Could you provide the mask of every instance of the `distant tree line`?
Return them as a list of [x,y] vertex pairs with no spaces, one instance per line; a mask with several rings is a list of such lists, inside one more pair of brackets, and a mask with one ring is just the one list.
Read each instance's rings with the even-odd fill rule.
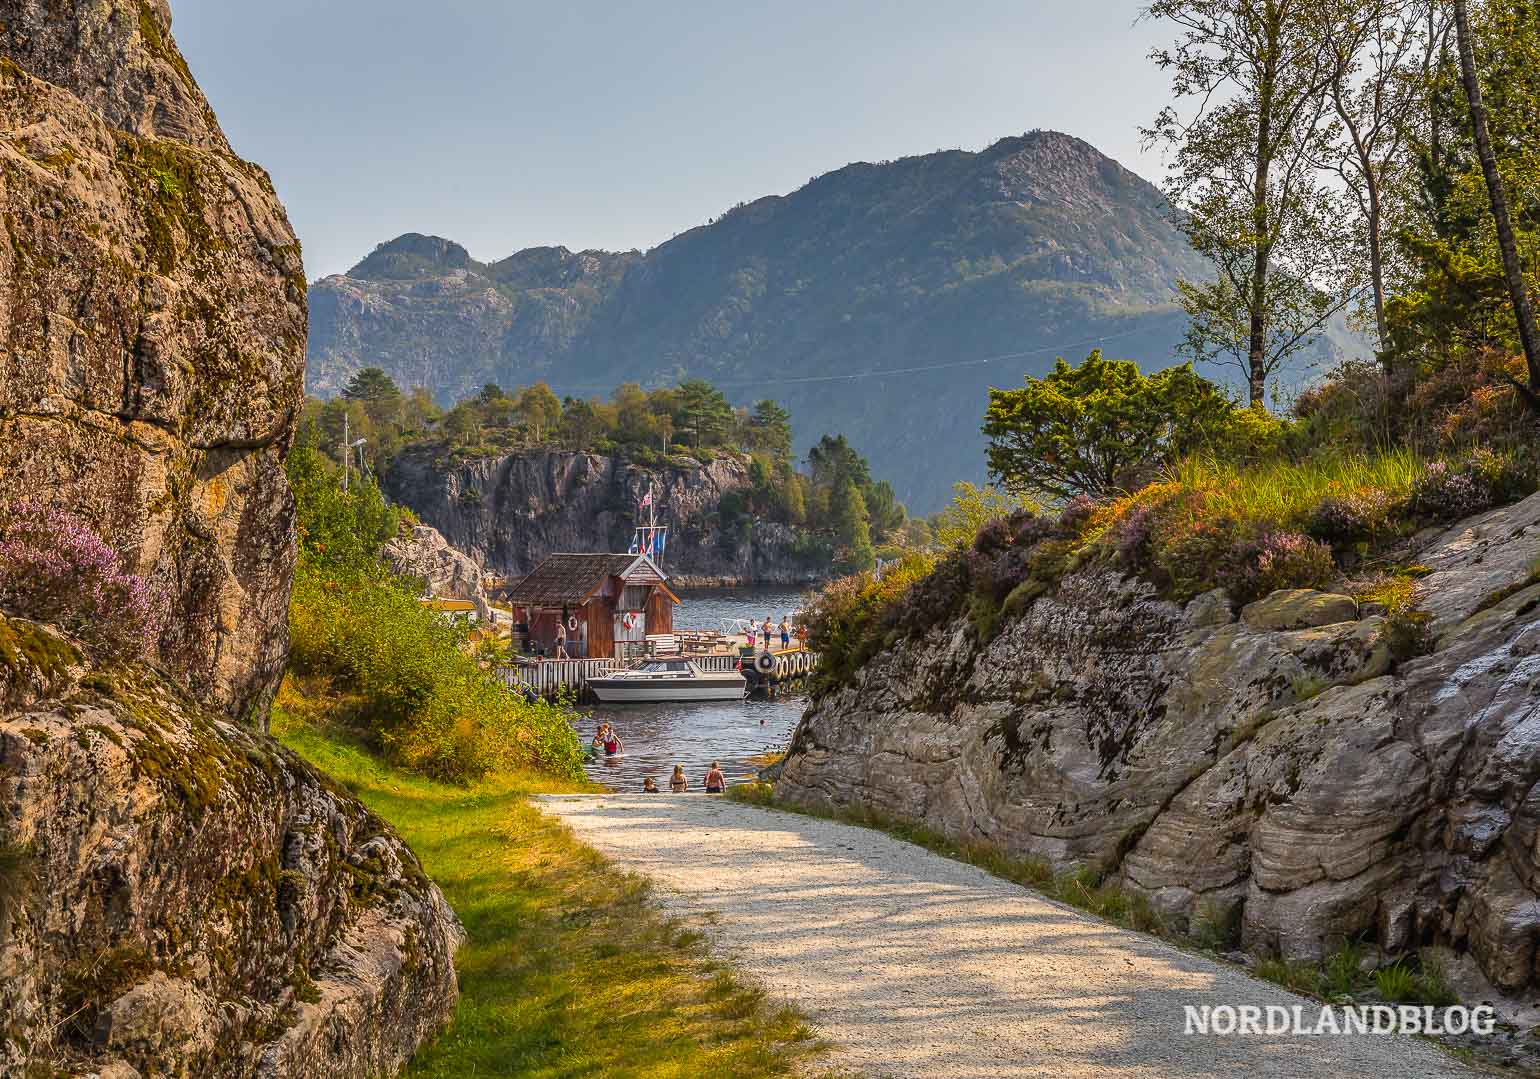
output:
[[367,367],[354,374],[340,394],[329,400],[307,399],[301,425],[301,441],[341,463],[345,435],[351,444],[351,465],[378,471],[407,448],[430,448],[444,459],[545,448],[619,455],[643,465],[662,466],[672,457],[687,456],[705,463],[724,453],[746,458],[752,486],[724,497],[717,511],[722,533],[736,543],[748,540],[754,520],[768,520],[804,529],[841,568],[864,569],[874,564],[880,548],[929,536],[924,527],[914,527],[889,482],[872,478],[868,461],[841,435],[825,435],[800,463],[794,456],[790,414],[773,400],[761,400],[749,408],[733,406],[718,388],[702,379],[684,379],[675,386],[645,390],[635,382],[621,385],[608,397],[558,397],[544,381],[509,390],[490,382],[474,396],[444,411],[421,386],[405,392],[379,367]]

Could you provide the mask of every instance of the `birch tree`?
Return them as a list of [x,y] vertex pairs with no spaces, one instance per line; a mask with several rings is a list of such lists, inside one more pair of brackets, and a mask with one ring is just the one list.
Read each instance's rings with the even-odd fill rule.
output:
[[1319,0],[1156,0],[1143,15],[1171,23],[1178,32],[1174,45],[1152,51],[1153,62],[1170,73],[1174,100],[1144,132],[1146,143],[1167,146],[1172,167],[1165,187],[1191,244],[1214,263],[1217,276],[1210,282],[1183,282],[1179,297],[1191,323],[1182,351],[1199,361],[1236,364],[1244,378],[1250,403],[1260,407],[1270,378],[1294,355],[1313,343],[1332,314],[1345,306],[1344,266],[1337,229],[1338,208],[1317,174],[1333,60],[1319,19]]

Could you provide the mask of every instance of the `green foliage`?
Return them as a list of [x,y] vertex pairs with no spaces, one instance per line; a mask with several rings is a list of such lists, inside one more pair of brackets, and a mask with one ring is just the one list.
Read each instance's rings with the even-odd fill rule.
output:
[[446,622],[419,602],[416,584],[391,576],[378,561],[379,546],[394,532],[397,517],[371,481],[360,480],[344,495],[322,456],[302,446],[290,455],[289,470],[296,497],[301,546],[290,609],[291,667],[300,675],[325,678],[357,700],[357,717],[393,760],[429,775],[464,782],[508,767],[529,767],[568,777],[580,774],[580,751],[565,708],[525,701],[491,678],[469,652],[465,628]]
[[983,487],[967,482],[959,482],[953,486],[954,494],[952,502],[934,518],[934,536],[936,544],[945,550],[970,546],[975,536],[989,520],[1005,517],[1018,510],[1036,513],[1042,509],[1037,502],[1021,494],[1013,494],[996,487]]
[[1361,945],[1350,942],[1327,958],[1322,970],[1321,991],[1329,998],[1349,996],[1361,988],[1364,981],[1363,966],[1364,950]]
[[897,629],[898,601],[915,583],[927,577],[935,563],[924,554],[911,554],[880,575],[866,571],[836,581],[818,593],[800,615],[810,648],[821,655],[817,678],[818,685],[831,686],[846,682],[856,670],[880,649],[888,633]]
[[1399,1003],[1413,999],[1417,990],[1417,977],[1409,965],[1399,961],[1389,967],[1376,971],[1374,975],[1374,982],[1379,995],[1388,1002]]
[[1098,350],[1074,368],[1061,358],[1048,376],[1027,379],[1024,387],[1012,390],[991,389],[983,430],[989,440],[988,461],[991,473],[1005,488],[1018,493],[1040,492],[1061,499],[1085,493],[1100,498],[1149,480],[1161,466],[1192,452],[1228,445],[1237,410],[1218,388],[1195,374],[1189,365],[1171,368],[1146,378],[1132,361],[1105,361]]
[[408,842],[463,924],[468,934],[454,956],[459,992],[452,1023],[418,1050],[402,1073],[408,1079],[460,1079],[471,1076],[728,1076],[755,1079],[819,1072],[810,1066],[824,1047],[797,1010],[768,1001],[754,985],[726,977],[698,932],[662,911],[642,878],[620,870],[530,803],[530,796],[585,788],[522,771],[500,772],[473,786],[437,782],[391,767],[340,736],[328,713],[286,692],[274,712],[273,732],[293,750],[347,787]]
[[1318,995],[1320,988],[1320,968],[1315,964],[1303,961],[1289,961],[1274,957],[1260,960],[1252,971],[1259,977],[1295,992],[1307,995]]
[[1221,902],[1213,900],[1201,900],[1189,922],[1189,935],[1199,947],[1218,952],[1230,951],[1240,947],[1244,907],[1241,902]]

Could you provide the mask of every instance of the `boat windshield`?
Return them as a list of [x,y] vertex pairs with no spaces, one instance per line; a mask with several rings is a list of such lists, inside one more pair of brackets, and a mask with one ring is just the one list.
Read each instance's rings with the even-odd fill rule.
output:
[[691,673],[688,662],[680,660],[672,661],[651,661],[644,663],[635,669],[637,673],[646,674],[667,674],[687,676]]

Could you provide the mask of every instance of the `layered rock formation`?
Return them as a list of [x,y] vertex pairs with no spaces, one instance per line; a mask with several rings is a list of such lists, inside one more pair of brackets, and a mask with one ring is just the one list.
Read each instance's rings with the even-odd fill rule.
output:
[[144,663],[107,661],[60,633],[0,610],[0,1075],[359,1077],[392,1073],[453,1011],[458,922],[415,858],[379,819],[261,733],[287,654],[286,616],[294,556],[293,502],[282,471],[301,392],[307,309],[300,251],[266,173],[234,156],[172,40],[163,0],[0,0],[0,483],[6,499],[38,499],[84,518],[171,602],[164,630]]
[[418,524],[412,526],[408,532],[389,541],[382,548],[381,555],[396,573],[421,580],[427,595],[443,598],[464,600],[475,604],[478,616],[485,621],[491,618],[491,609],[484,587],[482,570],[474,560],[449,544],[438,530],[430,526]]
[[9,495],[47,498],[86,517],[132,564],[171,594],[174,610],[157,657],[205,702],[260,721],[285,659],[288,587],[293,557],[292,505],[281,467],[301,394],[306,333],[305,283],[298,245],[266,172],[234,156],[170,36],[170,17],[163,1],[0,0],[0,207],[7,233],[0,245],[0,479]]
[[140,666],[93,666],[78,645],[39,625],[0,615],[0,861],[0,1075],[80,1073],[336,1079],[392,1074],[451,1012],[457,991],[452,955],[463,934],[454,915],[413,854],[384,823],[276,743],[196,704],[183,690]]
[[863,805],[1064,867],[1089,863],[1181,921],[1239,914],[1247,948],[1315,959],[1349,939],[1371,938],[1388,954],[1435,944],[1469,956],[1500,991],[1534,996],[1540,986],[1540,495],[1427,538],[1418,559],[1435,571],[1418,584],[1436,641],[1433,653],[1394,665],[1383,614],[1359,609],[1348,596],[1278,592],[1236,614],[1222,592],[1179,605],[1157,598],[1149,584],[1104,571],[1074,573],[982,649],[961,620],[891,646],[860,671],[855,683],[814,702],[798,729],[776,791],[796,804]]
[[632,541],[640,502],[650,488],[656,501],[657,522],[671,527],[663,566],[676,587],[810,583],[827,571],[827,561],[786,525],[756,521],[724,522],[718,509],[724,495],[751,487],[746,464],[727,454],[703,465],[691,458],[677,458],[665,468],[645,468],[611,456],[566,451],[532,451],[442,465],[429,453],[409,453],[393,459],[382,481],[387,494],[436,528],[449,543],[491,570],[516,578],[530,571],[545,557],[554,552],[625,551]]

